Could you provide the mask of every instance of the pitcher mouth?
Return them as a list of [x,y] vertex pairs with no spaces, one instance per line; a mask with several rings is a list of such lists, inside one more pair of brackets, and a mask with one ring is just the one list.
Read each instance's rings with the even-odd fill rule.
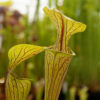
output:
[[63,53],[71,56],[75,56],[76,54],[68,47],[67,51],[66,52],[62,51],[55,50],[53,47],[53,46],[48,47],[50,48],[46,48],[44,49],[49,50],[54,52]]

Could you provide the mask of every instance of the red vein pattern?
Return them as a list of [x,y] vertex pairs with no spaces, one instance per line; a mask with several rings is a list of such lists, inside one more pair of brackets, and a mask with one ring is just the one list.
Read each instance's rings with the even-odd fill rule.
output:
[[58,31],[57,35],[57,39],[55,45],[53,46],[51,50],[46,50],[45,59],[45,100],[58,100],[59,92],[60,94],[61,87],[63,83],[64,78],[68,67],[72,57],[75,54],[69,49],[68,44],[68,42],[71,36],[76,33],[78,32],[82,32],[86,29],[86,25],[79,22],[73,20],[67,17],[62,14],[58,10],[54,9],[49,9],[46,7],[44,7],[44,11],[48,16],[57,26],[57,31]]
[[67,69],[72,57],[72,55],[63,53],[62,52],[58,52],[51,50],[46,50],[45,59],[45,100],[58,100],[58,98],[62,85]]
[[10,61],[9,62],[8,74],[6,78],[6,86],[5,84],[6,89],[5,87],[6,93],[6,100],[26,100],[30,89],[31,84],[29,80],[20,80],[13,76],[12,73],[13,69],[20,63],[25,60],[43,51],[44,49],[44,47],[37,46],[33,45],[25,44],[19,44],[21,45],[17,45],[13,47],[9,50],[8,55]]
[[6,86],[6,100],[27,100],[27,97],[29,93],[31,85],[30,81],[24,79],[22,80],[15,78],[13,75],[9,74],[7,79]]
[[44,47],[37,46],[25,44],[21,44],[19,45],[18,45],[10,49],[8,54],[10,62],[9,63],[9,70],[10,72],[21,62],[39,53],[43,51],[44,49]]
[[67,17],[62,14],[58,10],[54,9],[49,9],[46,7],[45,6],[44,11],[48,17],[50,17],[51,20],[55,23],[56,23],[58,31],[56,44],[55,45],[54,49],[59,50],[57,51],[67,52],[68,44],[68,42],[71,36],[76,33],[79,32],[83,32],[85,30],[86,26],[85,24],[75,21]]

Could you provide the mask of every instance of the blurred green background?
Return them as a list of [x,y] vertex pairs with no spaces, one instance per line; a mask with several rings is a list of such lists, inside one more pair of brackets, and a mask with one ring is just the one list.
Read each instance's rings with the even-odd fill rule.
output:
[[[85,88],[87,92],[87,88],[92,91],[100,91],[100,0],[48,0],[48,4],[47,6],[51,8],[54,7],[61,11],[62,13],[71,18],[78,21],[85,23],[87,26],[87,28],[85,32],[74,35],[70,40],[70,44],[69,45],[72,50],[76,53],[76,56],[72,59],[68,72],[67,76],[66,76],[64,88],[66,87],[65,92],[66,98],[70,98],[70,100],[74,100],[76,98],[73,98],[75,93],[79,95],[81,95],[82,90],[83,91],[82,95],[84,95],[83,98],[86,98],[85,99],[80,98],[81,100],[85,100],[87,98],[84,97],[87,97],[85,90]],[[43,18],[40,18],[40,13],[39,9],[40,9],[42,5],[40,2],[44,0],[37,0],[36,8],[35,10],[34,17],[31,22],[29,19],[28,12],[24,15],[22,14],[18,11],[13,11],[9,9],[11,5],[7,6],[0,6],[0,78],[4,77],[5,76],[7,72],[8,62],[8,56],[7,54],[9,49],[13,46],[17,44],[24,43],[33,44],[43,46],[49,46],[54,44],[56,40],[57,30],[53,23],[51,22],[47,16],[43,16]],[[22,77],[24,76],[29,78],[32,80],[33,84],[35,84],[42,79],[44,80],[44,53],[40,53],[40,54],[26,61],[19,65],[21,67],[17,67],[15,71],[17,75]],[[77,93],[76,88],[79,89],[80,92]],[[68,93],[72,96],[72,98],[68,96],[67,97]]]

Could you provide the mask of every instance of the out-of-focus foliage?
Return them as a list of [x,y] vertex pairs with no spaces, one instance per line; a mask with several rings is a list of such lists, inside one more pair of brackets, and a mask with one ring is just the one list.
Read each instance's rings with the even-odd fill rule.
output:
[[99,16],[100,10],[100,5],[99,7],[100,1],[98,0],[69,0],[64,0],[64,4],[61,8],[62,11],[67,15],[77,20],[81,20],[83,22],[87,25],[87,29],[83,34],[77,35],[76,34],[76,37],[72,37],[74,38],[70,41],[74,41],[69,45],[72,45],[73,49],[75,49],[77,55],[73,60],[69,69],[69,80],[72,82],[70,83],[81,84],[91,84],[91,85],[95,84],[99,84],[100,80],[99,76],[100,70],[100,55],[99,57],[100,51],[100,45],[99,47],[100,41],[100,14]]
[[8,0],[10,1],[6,1],[4,2],[0,1],[0,6],[4,6],[8,7],[11,6],[12,2],[13,4],[12,0]]

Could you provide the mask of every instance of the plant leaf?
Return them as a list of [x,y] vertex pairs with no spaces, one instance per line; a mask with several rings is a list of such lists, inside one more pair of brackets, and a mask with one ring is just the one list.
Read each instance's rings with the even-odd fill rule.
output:
[[10,61],[9,62],[9,72],[11,72],[18,64],[27,59],[41,52],[46,48],[44,47],[37,46],[33,45],[25,44],[19,44],[21,45],[17,45],[13,47],[9,50],[8,55]]
[[44,7],[44,11],[46,14],[47,15],[48,15],[53,22],[56,23],[56,24],[58,28],[58,34],[56,43],[54,47],[54,49],[58,50],[59,51],[67,52],[68,45],[68,41],[72,35],[78,32],[82,32],[86,29],[86,25],[79,22],[73,20],[68,17],[65,16],[55,9],[49,9],[46,7]]
[[58,100],[59,95],[62,85],[64,78],[66,74],[66,72],[67,70],[72,57],[74,55],[73,53],[71,54],[72,53],[67,54],[62,52],[60,52],[53,50],[46,50],[45,59],[45,100]]
[[56,23],[58,30],[57,39],[56,43],[53,47],[53,48],[46,50],[45,59],[45,100],[58,100],[59,94],[60,93],[63,81],[66,74],[66,72],[70,63],[71,59],[74,54],[69,48],[68,46],[68,42],[71,36],[76,33],[78,32],[82,32],[86,29],[86,25],[79,22],[73,20],[67,17],[66,17],[58,11],[55,9],[49,9],[46,7],[45,6],[44,11],[50,18],[54,23]]
[[14,75],[9,74],[7,77],[6,84],[6,100],[27,100],[27,97],[29,93],[31,86],[31,82],[28,80],[22,79],[18,79],[13,76]]

